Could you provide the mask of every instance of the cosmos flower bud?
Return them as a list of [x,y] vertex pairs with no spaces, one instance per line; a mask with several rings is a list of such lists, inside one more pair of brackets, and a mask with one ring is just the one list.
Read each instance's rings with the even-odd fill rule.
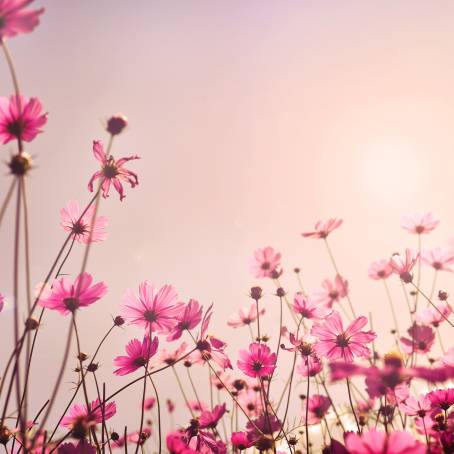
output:
[[91,372],[95,372],[99,367],[99,363],[90,363],[87,367],[87,371]]
[[258,301],[262,296],[262,288],[257,286],[256,287],[252,287],[250,290],[250,297],[256,301]]
[[11,436],[11,432],[10,431],[6,426],[2,426],[0,429],[0,443],[4,445],[6,445],[8,442]]
[[27,153],[23,152],[13,156],[10,161],[8,165],[12,174],[19,176],[25,175],[29,171],[32,166],[32,157]]
[[111,435],[111,437],[110,437],[112,441],[118,441],[120,437],[118,433],[116,432],[112,432]]
[[117,326],[122,326],[125,322],[124,318],[123,317],[119,315],[114,318],[114,324]]
[[449,295],[448,294],[445,290],[440,290],[438,293],[438,297],[440,301],[445,301],[447,300]]
[[85,361],[88,357],[88,355],[83,352],[80,352],[77,357],[81,362]]
[[274,445],[274,440],[272,436],[265,434],[256,440],[254,445],[260,452],[267,451],[272,449]]
[[112,135],[119,135],[128,124],[128,121],[126,116],[119,114],[111,116],[107,122],[106,130]]
[[27,331],[31,331],[36,330],[39,326],[39,321],[36,319],[32,317],[29,317],[25,322],[25,327]]
[[276,291],[276,295],[281,298],[285,296],[286,292],[285,291],[282,287],[279,287]]

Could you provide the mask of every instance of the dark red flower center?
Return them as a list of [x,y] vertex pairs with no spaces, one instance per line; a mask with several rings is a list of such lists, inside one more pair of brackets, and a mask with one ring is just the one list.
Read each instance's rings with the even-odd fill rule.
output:
[[344,333],[336,336],[336,343],[338,347],[344,348],[348,347],[349,343],[349,340]]
[[329,292],[329,297],[334,300],[337,300],[338,299],[339,295],[338,291],[334,291],[336,290]]
[[257,372],[258,372],[263,368],[263,364],[262,363],[258,361],[254,361],[252,364],[252,369]]
[[425,350],[427,346],[426,342],[422,341],[418,342],[418,348],[421,350]]
[[269,270],[271,266],[270,262],[269,262],[266,261],[261,264],[261,269],[265,270]]
[[88,226],[80,221],[73,223],[72,230],[72,232],[76,235],[83,235],[88,232]]
[[70,297],[63,299],[63,302],[65,306],[69,311],[73,312],[79,308],[80,306],[80,302],[78,298]]
[[147,310],[146,310],[143,315],[146,320],[151,323],[156,321],[157,320],[157,316],[155,311]]
[[109,179],[113,179],[114,178],[119,174],[118,169],[114,161],[110,159],[109,163],[104,166],[102,170],[104,176]]
[[417,225],[415,228],[416,233],[418,233],[419,234],[424,232],[425,231],[425,227],[422,225]]
[[9,123],[8,122],[7,128],[8,132],[12,135],[18,138],[20,138],[25,128],[25,124],[23,120],[19,118]]
[[137,357],[139,358],[135,358],[133,362],[134,364],[135,365],[140,367],[145,366],[147,362],[145,358],[143,357]]

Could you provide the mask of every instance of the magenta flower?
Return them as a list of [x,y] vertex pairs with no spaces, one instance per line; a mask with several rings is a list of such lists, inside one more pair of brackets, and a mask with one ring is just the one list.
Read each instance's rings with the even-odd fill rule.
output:
[[319,303],[325,305],[329,308],[331,308],[335,302],[339,302],[341,298],[345,298],[348,294],[348,281],[344,279],[338,274],[333,282],[326,278],[322,283],[322,290],[318,292],[314,295],[314,299]]
[[432,408],[436,409],[440,409],[446,411],[452,406],[454,405],[454,388],[448,388],[444,389],[438,389],[430,392],[425,396],[431,401]]
[[304,296],[300,293],[297,293],[294,298],[292,306],[294,311],[302,317],[302,318],[318,320],[322,319],[328,316],[332,311],[331,309]]
[[149,397],[145,399],[144,404],[144,409],[147,410],[151,410],[154,406],[156,402],[156,398],[154,397]]
[[386,279],[393,273],[393,269],[391,265],[389,260],[379,260],[372,263],[369,268],[368,274],[371,279],[378,280]]
[[432,212],[426,212],[424,213],[416,213],[409,215],[404,216],[402,220],[402,227],[409,232],[415,234],[425,234],[430,232],[435,229],[439,225],[439,221],[434,219]]
[[249,350],[240,350],[239,354],[240,358],[237,362],[238,367],[247,375],[251,377],[262,377],[269,376],[274,372],[276,361],[276,354],[271,352],[270,348],[263,344],[255,342],[249,345]]
[[428,412],[430,412],[432,408],[430,399],[424,395],[420,395],[418,398],[411,396],[409,397],[399,404],[399,407],[409,416],[414,416],[425,417]]
[[176,324],[171,334],[167,338],[168,341],[178,340],[182,335],[184,331],[193,329],[199,324],[202,318],[202,309],[203,309],[197,301],[193,299],[189,299],[191,300],[185,305],[183,310],[180,309],[175,318]]
[[363,316],[357,318],[344,330],[342,321],[338,312],[334,311],[326,320],[324,324],[315,323],[311,330],[311,334],[320,340],[314,346],[315,352],[320,356],[324,356],[332,360],[343,359],[347,362],[352,362],[354,357],[368,357],[370,354],[370,349],[364,345],[371,342],[376,338],[376,334],[372,331],[360,331],[367,323],[367,318]]
[[233,447],[241,451],[245,450],[250,447],[251,447],[253,443],[249,440],[247,434],[244,432],[233,432],[231,436],[231,442]]
[[398,275],[404,283],[408,283],[412,282],[413,278],[411,271],[417,262],[419,257],[418,253],[407,248],[405,252],[405,257],[403,257],[398,254],[393,255],[390,261],[392,268],[394,273]]
[[432,267],[437,271],[446,271],[453,272],[450,266],[454,264],[454,254],[451,249],[437,247],[431,250],[426,250],[421,253],[421,260]]
[[335,218],[331,218],[326,221],[318,221],[315,226],[314,231],[306,232],[302,233],[302,237],[321,239],[325,239],[333,231],[338,228],[342,225],[343,221],[342,219]]
[[58,454],[95,454],[97,449],[84,439],[81,439],[77,445],[70,443],[65,443],[61,444],[58,448]]
[[407,338],[401,337],[400,342],[401,340],[402,348],[408,355],[414,352],[425,353],[429,352],[434,342],[435,338],[435,334],[432,328],[428,326],[413,324],[407,331],[407,332],[411,338]]
[[[305,405],[308,405],[308,424],[312,425],[319,424],[326,415],[331,405],[331,400],[327,397],[323,395],[315,394],[309,397],[308,403],[306,400]],[[303,410],[304,419],[305,417],[305,407]]]
[[277,273],[280,266],[281,254],[277,252],[271,247],[266,247],[262,249],[257,249],[254,253],[254,257],[250,261],[250,268],[253,275],[257,278],[266,278],[264,277],[272,278]]
[[106,198],[109,196],[110,187],[111,183],[120,196],[120,201],[125,198],[123,184],[123,182],[128,183],[133,188],[139,184],[137,174],[125,168],[124,169],[124,164],[132,160],[140,159],[138,156],[134,155],[116,160],[111,156],[108,156],[105,151],[101,141],[95,140],[93,143],[93,152],[95,157],[101,164],[101,169],[93,174],[88,184],[88,188],[90,192],[93,192],[93,185],[95,180],[100,179],[101,188],[103,197]]
[[198,454],[193,450],[183,441],[181,434],[169,433],[166,438],[166,442],[169,453],[174,454]]
[[[38,133],[42,132],[41,128],[47,123],[47,113],[41,113],[42,107],[40,101],[36,98],[27,99],[21,96],[12,95],[9,99],[4,97],[0,97],[0,140],[5,144],[15,139],[29,142],[33,140]],[[0,5],[0,25],[1,23],[1,3]]]
[[76,241],[86,244],[89,242],[90,232],[92,229],[91,238],[91,242],[99,242],[105,240],[107,235],[105,230],[107,225],[107,218],[103,216],[97,217],[94,221],[93,226],[91,225],[95,208],[94,206],[90,206],[83,215],[81,218],[81,216],[84,211],[76,201],[69,201],[66,206],[60,210],[61,224],[65,231],[72,233]]
[[[86,428],[102,422],[103,418],[103,408],[98,398],[95,401],[91,402],[88,409],[86,405],[74,405],[70,410],[68,415],[61,420],[60,425],[72,429],[77,424],[82,422]],[[116,414],[116,405],[114,401],[110,403],[106,403],[104,407],[104,419],[107,420]]]
[[409,432],[403,431],[393,431],[388,435],[384,432],[372,429],[367,432],[364,432],[360,435],[350,432],[346,438],[346,448],[350,454],[425,454],[426,450],[425,445],[414,438]]
[[44,8],[32,10],[26,8],[34,0],[0,0],[0,40],[6,37],[13,37],[20,33],[27,33],[32,31],[39,23],[39,16],[44,12]]
[[77,277],[73,284],[67,279],[63,277],[54,281],[51,291],[45,293],[45,297],[39,300],[39,304],[43,307],[57,311],[64,315],[75,312],[78,308],[89,306],[104,296],[107,291],[107,287],[103,281],[92,285],[93,277],[89,274],[85,272]]
[[181,310],[182,304],[177,302],[178,296],[174,288],[169,285],[165,285],[157,291],[153,285],[146,280],[139,285],[139,294],[138,298],[129,288],[125,294],[123,300],[122,314],[126,321],[132,324],[140,326],[145,328],[148,333],[150,331],[165,334],[169,334],[175,327],[177,323],[177,316]]
[[126,375],[133,372],[142,367],[145,367],[150,359],[154,356],[157,351],[159,342],[157,337],[154,337],[151,342],[149,336],[145,336],[142,343],[137,339],[131,340],[126,346],[125,351],[126,349],[127,356],[119,356],[114,359],[114,364],[119,367],[113,373],[117,375]]
[[[235,328],[241,327],[249,325],[254,322],[257,318],[257,309],[255,304],[253,304],[248,308],[241,308],[238,313],[233,315],[227,320],[227,324],[232,327]],[[265,309],[259,309],[259,314],[260,316],[265,313]]]
[[199,427],[202,429],[207,429],[205,428],[214,429],[217,425],[217,424],[226,412],[226,405],[225,403],[221,405],[217,405],[210,411],[203,411],[199,418]]

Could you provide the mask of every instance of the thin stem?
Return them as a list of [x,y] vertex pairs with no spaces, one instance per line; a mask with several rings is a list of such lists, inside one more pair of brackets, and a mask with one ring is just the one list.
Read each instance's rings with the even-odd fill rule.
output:
[[393,302],[389,288],[387,283],[385,279],[382,279],[387,296],[391,311],[393,319],[395,329],[398,336],[400,339],[400,332],[396,314]]
[[429,298],[432,299],[436,288],[437,279],[438,275],[438,270],[436,269],[434,269],[434,274],[432,282],[431,290]]
[[194,383],[192,379],[192,377],[190,373],[190,368],[188,367],[186,367],[187,375],[193,391],[200,408],[202,408],[201,405],[201,401],[199,397]]
[[171,367],[176,379],[186,405],[189,410],[189,411],[191,414],[192,418],[195,418],[195,415],[192,409],[186,394],[184,390],[184,388],[176,371],[173,365]]
[[5,214],[10,201],[17,182],[17,178],[13,178],[3,203],[0,210],[0,225],[1,225],[4,215]]
[[359,435],[361,432],[358,419],[355,411],[350,388],[350,382],[348,377],[347,376],[346,381],[347,387],[349,400],[352,412],[354,416],[354,417],[357,427]]
[[151,377],[149,375],[149,379],[154,390],[154,391],[156,398],[157,407],[158,419],[158,430],[159,450],[159,454],[163,453],[162,452],[162,439],[161,418],[161,412],[159,396],[157,389],[154,382]]
[[310,388],[310,373],[309,360],[307,363],[307,380],[306,399],[305,420],[305,430],[306,440],[307,454],[309,454],[310,444],[309,446],[309,441],[308,420],[309,404]]

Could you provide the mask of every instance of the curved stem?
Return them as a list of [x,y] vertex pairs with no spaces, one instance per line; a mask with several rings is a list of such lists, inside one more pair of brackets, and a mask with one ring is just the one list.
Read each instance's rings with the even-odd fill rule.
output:
[[151,377],[149,375],[149,379],[154,390],[154,391],[156,398],[157,407],[158,419],[158,430],[159,450],[159,454],[163,453],[162,452],[162,439],[161,418],[161,413],[159,395],[156,387],[154,382]]

